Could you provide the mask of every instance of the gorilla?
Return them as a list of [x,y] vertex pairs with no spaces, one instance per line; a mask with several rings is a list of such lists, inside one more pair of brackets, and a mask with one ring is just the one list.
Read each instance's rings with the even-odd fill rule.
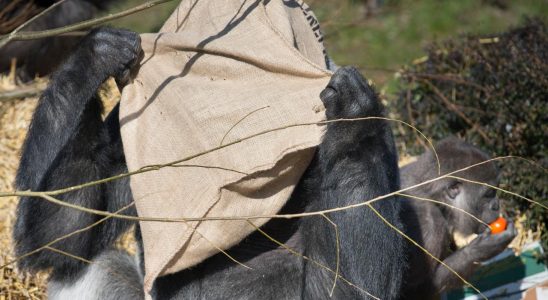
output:
[[[119,174],[127,171],[122,145],[117,106],[104,121],[96,92],[102,82],[112,75],[119,82],[124,82],[129,70],[138,63],[141,50],[139,36],[135,33],[119,29],[99,28],[87,35],[75,50],[53,75],[37,106],[24,144],[16,181],[18,190],[46,191],[71,186]],[[334,299],[362,299],[370,297],[368,293],[382,299],[396,299],[400,297],[404,274],[407,270],[405,241],[378,218],[369,207],[327,214],[338,230],[321,216],[298,219],[273,219],[260,229],[311,259],[335,270],[337,258],[336,235],[340,235],[340,277],[333,292]],[[256,232],[227,252],[253,269],[245,269],[221,254],[212,257],[195,267],[157,278],[151,295],[156,299],[328,299],[335,275],[304,258],[293,255],[258,232]],[[313,159],[281,213],[309,212],[358,203],[399,189],[399,176],[396,151],[390,127],[385,120],[328,123],[322,143],[317,148]],[[45,250],[19,260],[20,269],[32,272],[50,270],[49,294],[52,299],[74,298],[83,299],[138,299],[143,297],[141,277],[143,270],[143,255],[136,264],[127,254],[113,249],[113,242],[133,224],[122,219],[110,219],[100,225],[54,244],[55,251]],[[16,255],[22,255],[57,238],[100,220],[97,216],[30,197],[22,197],[19,202],[14,233]],[[384,116],[384,108],[374,90],[354,67],[338,68],[320,97],[325,106],[328,119]],[[133,201],[128,177],[119,180],[70,192],[59,196],[62,201],[91,208],[114,212]],[[392,197],[372,204],[385,218],[399,228],[403,227],[401,202]],[[93,262],[91,265],[64,255],[60,251],[72,254]],[[142,243],[137,229],[136,237],[142,253]],[[131,208],[123,213],[136,215],[135,209]]]
[[[468,279],[481,262],[488,260],[503,251],[516,235],[516,230],[513,223],[509,223],[508,228],[500,234],[491,234],[490,229],[471,217],[462,212],[440,204],[403,197],[404,212],[404,222],[407,226],[409,236],[458,273]],[[496,189],[452,178],[447,178],[404,192],[410,195],[440,201],[462,209],[488,224],[496,220],[500,214],[500,201],[496,196]],[[442,265],[417,248],[410,248],[410,270],[405,278],[404,294],[406,299],[431,299],[437,297],[440,292],[463,285],[462,281]],[[446,174],[489,159],[491,158],[479,149],[452,136],[443,140],[436,147],[441,166],[441,174]],[[403,167],[400,172],[402,189],[439,176],[433,151],[428,151],[419,157],[417,161]],[[499,174],[496,164],[493,162],[455,174],[455,176],[497,186]],[[469,244],[459,249],[455,236],[467,237],[474,234],[479,234]]]
[[[57,67],[60,62],[66,57],[73,46],[80,41],[81,37],[77,36],[58,36],[35,40],[10,42],[0,50],[0,72],[9,72],[12,59],[16,59],[18,68],[18,75],[24,82],[33,79],[36,75],[43,76],[48,74]],[[103,1],[99,0],[72,0],[64,2],[46,14],[37,19],[24,28],[23,31],[38,31],[60,27],[86,20],[91,18],[101,11],[105,10],[110,0]],[[59,0],[22,0],[18,1],[8,0],[0,0],[0,34],[8,34],[13,30],[35,15],[52,5]]]

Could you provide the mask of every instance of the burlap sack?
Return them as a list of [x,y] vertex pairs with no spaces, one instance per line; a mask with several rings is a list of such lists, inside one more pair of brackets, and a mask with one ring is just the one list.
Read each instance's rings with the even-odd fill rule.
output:
[[[319,95],[332,74],[326,70],[326,59],[317,22],[311,11],[304,4],[294,1],[224,1],[212,0],[190,1],[184,0],[158,33],[141,35],[145,57],[134,81],[123,89],[120,116],[122,136],[127,163],[130,170],[136,170],[144,166],[172,162],[263,131],[297,123],[322,121],[326,117]],[[313,149],[321,140],[323,126],[309,125],[270,132],[206,154],[185,162],[176,167],[169,167],[131,177],[131,186],[139,215],[145,217],[181,218],[187,217],[275,215],[288,199],[313,154]],[[145,289],[149,292],[156,277],[190,267],[219,252],[236,244],[255,229],[245,221],[202,221],[182,223],[140,222],[145,254]],[[268,219],[253,220],[258,225],[264,224]]]

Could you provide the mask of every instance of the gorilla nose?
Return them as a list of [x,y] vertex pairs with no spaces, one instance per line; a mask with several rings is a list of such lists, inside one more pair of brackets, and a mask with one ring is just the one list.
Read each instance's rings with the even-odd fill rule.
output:
[[498,211],[500,208],[499,201],[500,200],[496,199],[491,203],[491,210]]

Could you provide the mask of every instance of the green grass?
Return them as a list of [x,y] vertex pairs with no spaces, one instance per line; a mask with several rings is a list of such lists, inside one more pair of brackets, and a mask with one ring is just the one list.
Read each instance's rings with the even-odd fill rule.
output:
[[[110,23],[110,25],[133,30],[140,33],[155,32],[159,30],[163,23],[170,15],[180,2],[180,0],[175,0],[170,2],[164,3],[138,13],[123,18]],[[126,0],[124,1],[115,1],[113,5],[110,8],[110,12],[116,12],[136,6],[147,1],[144,0]]]
[[365,18],[361,1],[339,1],[317,0],[310,3],[319,19],[326,37],[326,46],[330,54],[339,65],[356,65],[362,68],[366,74],[379,84],[385,83],[400,66],[424,55],[423,50],[428,44],[467,33],[478,34],[490,34],[506,30],[508,27],[517,25],[526,16],[537,16],[545,19],[548,15],[548,1],[542,0],[508,1],[509,6],[505,11],[478,0],[445,1],[441,0],[415,0],[387,1],[377,16]]
[[[402,65],[424,55],[423,50],[428,44],[464,34],[491,34],[506,30],[509,27],[518,25],[525,16],[548,17],[548,0],[530,0],[508,1],[508,8],[503,10],[479,0],[460,0],[456,1],[442,0],[386,0],[379,13],[373,17],[365,17],[362,1],[338,0],[308,0],[319,19],[326,37],[325,42],[330,54],[339,65],[355,65],[360,67],[368,77],[372,78],[378,85],[385,85],[392,77],[394,72]],[[113,25],[131,29],[141,32],[153,32],[159,29],[162,23],[180,1],[174,1],[156,7],[147,11],[116,21]],[[143,3],[145,0],[125,0],[110,10],[116,11]]]

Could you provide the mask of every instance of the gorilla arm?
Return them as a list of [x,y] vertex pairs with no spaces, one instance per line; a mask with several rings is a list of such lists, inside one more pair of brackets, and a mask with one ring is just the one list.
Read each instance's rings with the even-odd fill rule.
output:
[[[443,262],[464,278],[470,278],[470,276],[482,262],[487,260],[495,256],[504,250],[517,234],[514,224],[510,223],[507,229],[503,233],[497,234],[491,234],[490,230],[486,229],[483,233],[479,235],[468,245],[456,251],[444,260]],[[443,265],[438,264],[435,270],[433,278],[435,287],[440,291],[455,287],[462,286],[463,282]]]
[[[110,76],[123,75],[136,60],[140,50],[139,36],[132,32],[109,29],[98,29],[89,34],[76,50],[52,77],[36,108],[23,148],[21,162],[17,173],[16,186],[20,190],[47,191],[76,185],[106,177],[125,167],[119,134],[118,122],[116,111],[104,123],[101,118],[101,105],[95,95],[100,84]],[[97,216],[52,204],[38,198],[24,197],[19,202],[14,230],[15,249],[18,256],[25,254],[58,238],[88,225],[97,220]],[[108,224],[87,231],[52,245],[63,251],[88,259],[92,258],[114,238],[112,231],[100,232],[108,228],[121,229],[121,221],[109,220]],[[85,188],[58,196],[60,200],[94,209],[111,210],[128,196],[127,192],[119,193],[107,202],[108,194],[118,189],[114,185],[125,184],[121,181],[111,184]],[[36,271],[53,267],[53,277],[70,276],[81,269],[83,263],[51,251],[42,251],[19,261],[19,265],[23,270]]]
[[[95,99],[95,95],[100,85],[110,76],[119,76],[135,62],[139,54],[140,48],[140,39],[136,33],[125,32],[125,37],[117,31],[109,29],[94,30],[86,37],[75,51],[52,76],[50,83],[40,99],[36,109],[23,147],[23,151],[16,182],[19,189],[29,189],[36,190],[47,172],[59,155],[62,149],[75,134],[79,126],[83,124],[84,112]],[[110,45],[108,40],[117,41]],[[113,36],[109,40],[109,35]]]
[[[389,125],[383,120],[367,120],[365,121],[334,123],[329,124],[324,140],[318,149],[313,165],[317,167],[317,176],[320,180],[320,184],[313,184],[314,195],[309,198],[313,201],[308,210],[320,210],[360,203],[369,199],[395,191],[399,188],[399,175],[397,165],[397,156]],[[403,261],[404,246],[402,238],[385,224],[367,206],[328,215],[337,226],[340,236],[340,265],[341,272],[344,277],[381,299],[394,299],[399,297],[403,274],[407,264]],[[320,96],[325,104],[328,119],[382,116],[383,108],[376,94],[355,68],[340,68]],[[335,242],[336,238],[333,226],[321,218],[309,218],[304,220],[307,255],[331,265],[336,261]],[[400,204],[395,198],[389,198],[372,205],[388,220],[400,228]],[[366,295],[357,295],[355,289],[346,289],[345,284],[338,284],[333,297],[337,299],[348,299],[364,297]],[[314,267],[307,267],[307,289],[318,288],[318,282],[330,282],[331,274],[318,279],[311,269],[318,269]],[[309,291],[309,295],[325,295],[325,291]],[[383,270],[383,274],[379,274],[379,270]]]

